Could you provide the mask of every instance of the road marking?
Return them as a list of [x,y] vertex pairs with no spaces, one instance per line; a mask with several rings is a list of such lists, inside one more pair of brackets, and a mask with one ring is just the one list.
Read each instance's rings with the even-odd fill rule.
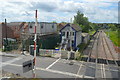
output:
[[51,67],[60,60],[60,58],[58,59],[46,68],[47,69],[49,69]]
[[[70,76],[82,78],[82,75],[78,75],[73,73],[65,72],[60,71],[56,70],[48,69],[41,68],[37,68],[35,69],[46,71],[50,72],[57,73]],[[87,78],[92,78],[94,77],[88,76],[84,76]]]
[[[83,65],[83,61],[80,65],[80,66],[78,70],[77,75],[79,75],[79,73]],[[78,78],[76,76],[75,80]]]
[[103,79],[103,70],[102,72],[103,69],[101,64],[101,75]]
[[4,64],[13,66],[22,67],[22,65],[15,64],[5,63],[1,63]]
[[101,72],[102,78],[106,78],[105,72],[105,68],[103,63],[101,66]]
[[103,69],[104,75],[103,73],[104,77],[105,79],[106,77],[105,72],[105,68],[103,63]]
[[5,63],[9,63],[10,64],[18,60],[22,59],[23,58],[19,57],[5,62],[4,61],[4,65],[3,62],[1,66],[0,64],[0,68],[5,66],[9,64],[5,64]]
[[83,65],[83,62],[82,62],[77,73],[77,75],[78,75]]
[[[36,66],[36,70],[40,70],[49,72],[61,74],[70,76],[82,78],[82,75],[79,75],[72,73],[59,71],[57,70],[48,69],[37,67]],[[22,67],[22,65],[16,64],[2,63],[5,64],[12,65],[13,66]],[[93,78],[95,77],[85,76],[87,78]]]

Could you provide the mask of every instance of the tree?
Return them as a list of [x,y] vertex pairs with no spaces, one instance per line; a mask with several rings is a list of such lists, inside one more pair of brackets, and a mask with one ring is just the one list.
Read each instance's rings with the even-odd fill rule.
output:
[[82,31],[85,32],[89,32],[90,25],[89,24],[88,18],[84,16],[84,14],[79,11],[77,11],[77,15],[75,16],[74,17],[74,21],[73,22],[74,24],[78,24],[82,27]]
[[54,23],[58,23],[55,21],[51,22]]
[[108,24],[109,28],[113,31],[117,30],[117,27],[113,24]]

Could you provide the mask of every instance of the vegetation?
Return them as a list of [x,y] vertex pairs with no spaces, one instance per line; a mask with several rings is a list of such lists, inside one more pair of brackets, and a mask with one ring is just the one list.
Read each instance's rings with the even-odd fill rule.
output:
[[[50,36],[45,36],[40,38],[40,39],[37,40],[37,44],[39,48],[44,49],[55,49],[55,48],[58,44],[59,42],[60,44],[60,40],[61,40],[59,35],[50,35],[52,36],[48,35]],[[33,42],[34,39],[35,38],[29,40],[30,42],[29,41],[30,45],[34,45],[34,40]]]
[[78,52],[79,50],[79,54],[76,55],[78,55],[77,60],[81,60],[81,59],[83,56],[83,50],[86,48],[87,44],[83,43],[82,43],[76,47],[80,48],[79,49]]
[[116,46],[120,47],[120,40],[119,42],[120,38],[118,31],[114,31],[110,30],[111,31],[106,31],[107,36],[109,33],[109,37]]
[[106,33],[114,44],[119,47],[120,47],[120,40],[119,42],[120,38],[120,37],[119,33],[120,35],[119,26],[118,24],[114,24],[110,23],[109,25],[108,23],[108,26],[106,30]]
[[87,33],[92,30],[93,31],[98,29],[97,25],[92,23],[88,21],[88,18],[84,16],[84,14],[79,11],[78,11],[76,16],[74,16],[74,21],[73,22],[74,24],[78,24],[82,29],[83,32],[87,32]]
[[91,36],[97,31],[93,30],[91,31],[89,31],[90,36]]
[[119,25],[113,24],[108,24],[108,28],[113,31],[117,31],[119,29],[118,26]]

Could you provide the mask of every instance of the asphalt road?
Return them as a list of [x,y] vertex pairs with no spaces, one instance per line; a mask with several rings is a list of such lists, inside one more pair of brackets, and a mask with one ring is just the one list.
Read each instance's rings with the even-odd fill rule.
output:
[[[73,79],[82,78],[119,78],[120,71],[117,69],[119,68],[113,65],[97,64],[97,67],[96,64],[92,62],[88,62],[78,61],[72,60],[72,61],[73,64],[69,64],[71,61],[69,60],[62,59],[58,59],[46,57],[37,57],[37,63],[35,73],[36,71],[36,78],[75,78]],[[27,56],[21,55],[23,56],[14,57],[10,57],[2,56],[2,65],[0,67],[2,67],[3,70],[17,74],[19,74],[24,77],[29,78],[33,78],[33,76],[32,71],[31,71],[24,73],[23,74],[23,70],[22,66],[23,62],[27,61],[34,58],[32,57],[34,56]]]

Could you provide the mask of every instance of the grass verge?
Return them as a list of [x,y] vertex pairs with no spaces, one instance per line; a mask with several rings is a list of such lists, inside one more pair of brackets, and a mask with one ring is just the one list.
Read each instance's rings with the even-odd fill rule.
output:
[[120,35],[118,32],[119,31],[111,31],[107,32],[106,30],[105,34],[106,33],[108,37],[109,34],[109,37],[114,44],[119,47],[120,47],[120,40],[119,42],[120,38],[119,34]]

